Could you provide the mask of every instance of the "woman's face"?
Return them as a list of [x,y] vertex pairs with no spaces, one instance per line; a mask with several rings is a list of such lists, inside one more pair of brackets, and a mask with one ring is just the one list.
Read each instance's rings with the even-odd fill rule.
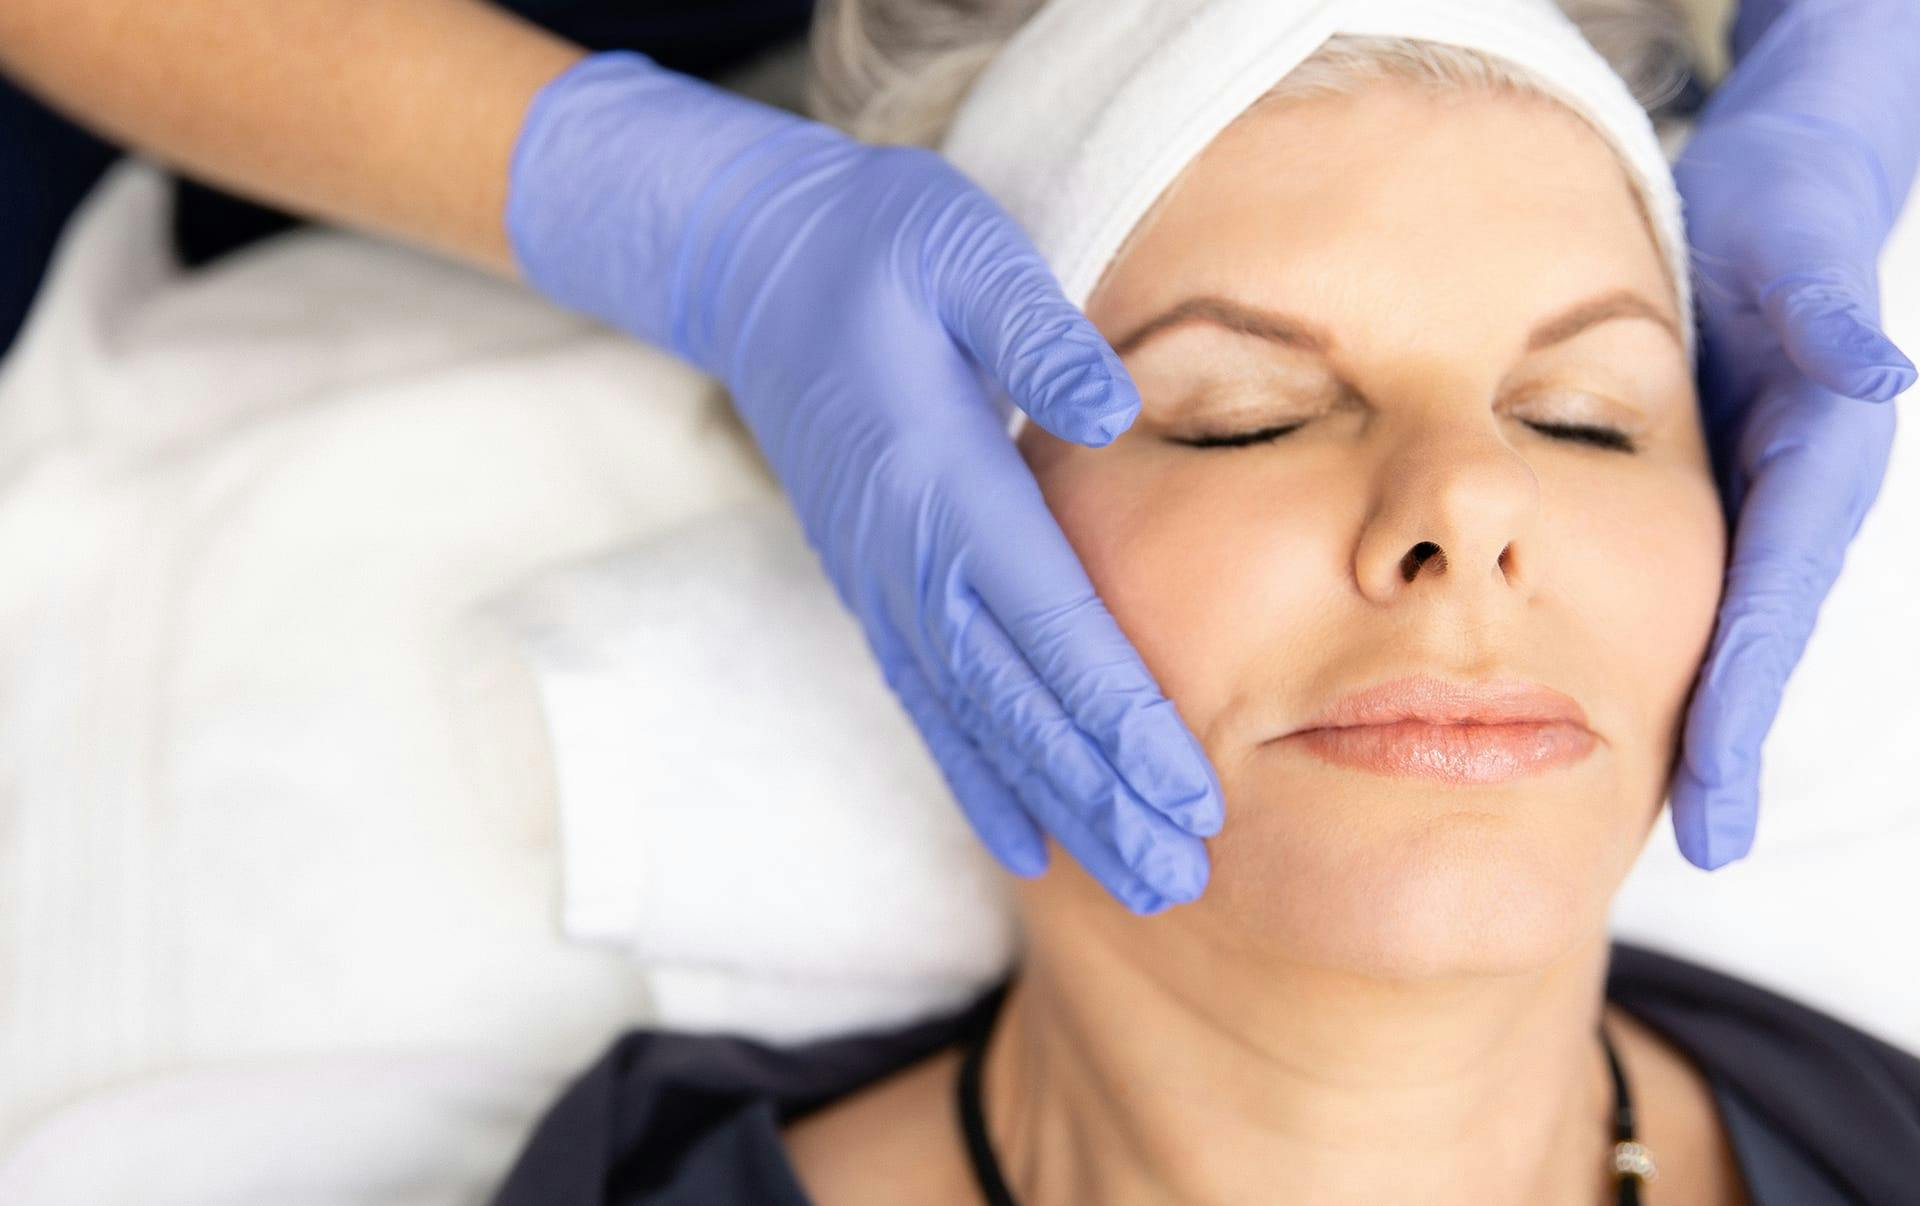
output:
[[[1072,447],[1029,427],[1020,443],[1052,508],[1111,609],[1211,756],[1228,800],[1206,896],[1149,923],[1256,947],[1290,959],[1381,976],[1486,974],[1541,966],[1596,933],[1664,798],[1686,699],[1710,634],[1722,577],[1725,533],[1663,263],[1620,165],[1598,134],[1543,98],[1437,94],[1389,81],[1344,96],[1272,104],[1254,110],[1215,140],[1113,264],[1086,309],[1122,355],[1145,401],[1137,424],[1106,449]],[[1507,782],[1463,784],[1333,765],[1286,735],[1348,691],[1410,674],[1532,680],[1577,700],[1596,739],[1585,757]],[[1030,906],[1097,900],[1099,888],[1070,869],[1030,886]]]

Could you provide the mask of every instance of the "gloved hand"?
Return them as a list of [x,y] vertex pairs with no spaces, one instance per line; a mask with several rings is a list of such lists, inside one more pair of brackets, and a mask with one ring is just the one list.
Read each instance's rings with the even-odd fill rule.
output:
[[1877,259],[1913,180],[1920,151],[1920,5],[1911,0],[1746,0],[1734,29],[1735,70],[1711,99],[1676,168],[1694,250],[1703,338],[1703,404],[1721,490],[1735,518],[1732,554],[1716,631],[1692,701],[1672,797],[1672,816],[1680,848],[1691,862],[1709,870],[1747,854],[1757,821],[1761,745],[1820,608],[1884,476],[1895,426],[1890,399],[1915,383],[1914,365],[1879,330]]
[[997,385],[1041,427],[1065,439],[1102,446],[1133,422],[1140,398],[1116,356],[1059,288],[1026,237],[996,204],[931,151],[862,145],[833,130],[663,70],[638,54],[608,53],[586,58],[547,86],[529,108],[513,158],[506,222],[524,276],[549,296],[677,353],[721,379],[783,485],[841,598],[859,619],[888,681],[914,719],[979,837],[1012,872],[1031,876],[1046,866],[1045,830],[1137,913],[1196,898],[1208,877],[1204,843],[1224,820],[1220,786],[1203,752],[1099,600],[1010,439],[990,389]]

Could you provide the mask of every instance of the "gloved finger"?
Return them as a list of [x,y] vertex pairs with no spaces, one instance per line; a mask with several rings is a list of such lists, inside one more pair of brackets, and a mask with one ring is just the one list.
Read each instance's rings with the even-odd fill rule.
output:
[[1092,739],[1069,718],[1052,692],[1041,683],[995,617],[976,598],[974,611],[961,628],[956,646],[959,686],[1005,742],[1048,778],[1060,796],[1076,804],[1084,821],[1098,835],[1116,834],[1124,825],[1145,823],[1128,815],[1164,818],[1198,837],[1214,836],[1222,826],[1219,812],[1163,814],[1130,787]]
[[1796,0],[1743,0],[1738,6],[1728,36],[1728,47],[1736,62],[1746,56],[1758,41]]
[[[1002,492],[1001,506],[1017,506],[1028,493],[1044,522],[1023,523],[1024,515],[992,516],[982,530],[1019,532],[1020,558],[987,558],[970,566],[972,592],[1022,657],[1004,670],[1010,675],[1028,674],[1055,702],[1076,733],[1090,740],[1135,796],[1191,834],[1216,834],[1224,820],[1224,803],[1216,775],[1205,751],[1160,688],[1089,582],[1081,563],[1028,479],[1027,490]],[[1054,759],[1045,760],[1060,782],[1074,782],[1078,773]],[[942,601],[953,607],[954,594],[947,593]]]
[[1044,838],[998,772],[982,757],[969,738],[954,725],[943,704],[911,662],[903,658],[889,658],[887,680],[914,721],[974,832],[999,862],[1012,874],[1030,878],[1046,870],[1048,858]]
[[[1159,894],[1144,880],[1130,873],[1113,858],[1111,848],[1042,784],[1035,800],[1036,815],[1045,829],[1117,900],[1136,915],[1147,916],[1159,913],[1176,903],[1185,903],[1197,898],[1204,889],[1207,878],[1207,861],[1203,850],[1189,861],[1199,869],[1177,895],[1170,897]],[[1198,845],[1200,840],[1183,835],[1180,840]]]
[[1675,839],[1684,857],[1702,869],[1711,870],[1746,856],[1751,847],[1758,816],[1759,751],[1777,711],[1784,685],[1786,651],[1775,644],[1766,615],[1750,612],[1726,612],[1720,617],[1705,665],[1688,706],[1681,758],[1673,780],[1670,804]]
[[[1013,783],[1030,816],[1115,898],[1136,914],[1148,915],[1197,898],[1206,885],[1209,869],[1204,843],[1148,812],[1123,821],[1117,832],[1099,832],[1040,775],[1033,773],[1012,749],[989,735],[975,745],[993,764],[1005,782]],[[953,707],[953,713],[966,730],[985,732],[984,718],[964,696]]]
[[1913,385],[1915,369],[1881,331],[1876,263],[1920,166],[1920,131],[1911,118],[1920,102],[1920,7],[1907,0],[1850,0],[1830,4],[1745,0],[1732,35],[1738,61],[1712,97],[1676,168],[1704,277],[1724,286],[1730,261],[1746,284],[1725,297],[1703,288],[1703,309],[1711,323],[1716,308],[1759,309],[1797,367],[1815,382],[1849,397],[1882,401]]
[[1773,164],[1762,187],[1749,191],[1741,214],[1718,216],[1716,228],[1699,232],[1694,256],[1701,270],[1700,304],[1709,334],[1750,307],[1757,307],[1799,371],[1823,387],[1851,398],[1885,402],[1915,383],[1915,366],[1881,330],[1877,270],[1882,224],[1876,215],[1885,205],[1885,186],[1867,148],[1851,144],[1844,130],[1814,141],[1780,121],[1750,117],[1701,133],[1675,167],[1683,194],[1699,197],[1753,161]]
[[1752,469],[1739,513],[1721,608],[1708,654],[1691,700],[1672,795],[1673,826],[1681,851],[1693,864],[1709,870],[1745,856],[1751,846],[1757,820],[1762,744],[1775,719],[1787,679],[1803,652],[1819,610],[1842,567],[1846,550],[1878,491],[1890,452],[1895,420],[1893,408],[1867,405],[1801,384],[1790,399],[1772,398],[1762,403],[1738,451]]
[[1795,294],[1781,294],[1778,305],[1768,306],[1768,316],[1797,367],[1818,382],[1852,398],[1875,402],[1886,402],[1913,386],[1917,378],[1914,366],[1874,323],[1854,311],[1821,309],[1822,303],[1812,296],[1816,291],[1810,287]]
[[1108,444],[1132,424],[1142,404],[1136,388],[1116,353],[1080,309],[1066,299],[1052,273],[1023,233],[993,202],[969,188],[966,203],[953,206],[935,244],[949,250],[935,260],[930,282],[946,329],[1034,422],[1059,438],[1096,448]]
[[1872,264],[1846,264],[1842,242],[1813,235],[1801,240],[1782,240],[1806,245],[1826,243],[1825,247],[1802,246],[1806,254],[1833,257],[1816,267],[1796,268],[1781,255],[1761,254],[1758,270],[1765,278],[1759,295],[1762,312],[1796,368],[1818,384],[1849,398],[1875,402],[1889,401],[1916,383],[1914,363],[1883,333],[1878,320],[1878,288]]

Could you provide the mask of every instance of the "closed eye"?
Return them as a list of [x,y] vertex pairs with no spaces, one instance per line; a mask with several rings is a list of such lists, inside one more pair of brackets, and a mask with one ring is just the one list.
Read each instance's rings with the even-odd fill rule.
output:
[[1637,450],[1634,440],[1626,433],[1604,426],[1580,424],[1557,424],[1522,420],[1527,426],[1553,438],[1631,453]]
[[[1554,439],[1631,453],[1638,450],[1632,438],[1624,432],[1598,425],[1546,423],[1524,420],[1527,426]],[[1199,449],[1237,448],[1273,442],[1305,425],[1305,420],[1240,432],[1188,437],[1167,436],[1171,443]]]
[[1284,424],[1264,427],[1244,432],[1188,437],[1168,436],[1169,441],[1180,445],[1202,449],[1242,447],[1271,442],[1305,425],[1303,420]]

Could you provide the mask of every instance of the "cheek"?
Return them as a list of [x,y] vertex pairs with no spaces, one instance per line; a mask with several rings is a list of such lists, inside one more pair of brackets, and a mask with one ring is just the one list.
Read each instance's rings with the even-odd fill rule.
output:
[[1554,512],[1543,517],[1543,540],[1551,553],[1554,602],[1566,612],[1568,636],[1593,642],[1594,694],[1609,710],[1616,748],[1641,751],[1656,801],[1663,794],[1689,691],[1710,640],[1722,584],[1727,537],[1718,496],[1704,465],[1650,465],[1630,481],[1598,468],[1584,476],[1566,472],[1559,480],[1543,479],[1543,495],[1555,503]]
[[1348,575],[1340,538],[1350,525],[1343,517],[1359,504],[1342,501],[1340,480],[1292,468],[1284,475],[1261,469],[1257,452],[1126,458],[1096,452],[1064,459],[1038,475],[1049,504],[1088,570],[1091,581],[1162,687],[1218,762],[1234,744],[1220,731],[1261,678],[1315,663],[1311,617],[1323,612]]

